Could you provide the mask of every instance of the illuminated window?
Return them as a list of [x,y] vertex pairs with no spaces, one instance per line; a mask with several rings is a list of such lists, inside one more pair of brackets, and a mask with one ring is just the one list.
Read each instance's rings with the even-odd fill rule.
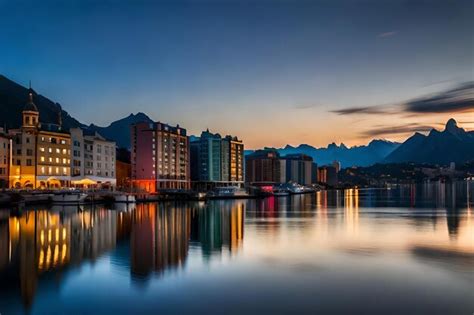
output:
[[43,156],[40,157],[41,162],[44,162],[45,161],[45,157]]
[[60,153],[60,149],[58,148],[56,148],[56,153],[60,154],[58,153]]
[[50,153],[52,153],[52,148],[50,146],[48,149],[49,154]]

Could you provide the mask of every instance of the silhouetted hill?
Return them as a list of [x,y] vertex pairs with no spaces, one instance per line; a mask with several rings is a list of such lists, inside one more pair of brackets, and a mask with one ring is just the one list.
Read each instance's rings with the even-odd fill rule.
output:
[[[318,165],[323,165],[330,164],[335,160],[340,161],[343,167],[356,166],[368,166],[382,161],[383,159],[400,145],[399,143],[382,140],[373,140],[367,145],[348,147],[342,143],[339,146],[334,143],[329,144],[326,148],[316,148],[307,144],[302,144],[296,147],[290,145],[277,149],[279,153],[283,156],[287,154],[302,153],[311,156]],[[246,155],[252,152],[246,151]]]
[[408,139],[388,156],[384,161],[390,163],[397,162],[404,162],[427,163],[445,165],[451,162],[464,163],[474,159],[474,131],[467,132],[463,129],[458,127],[455,119],[450,119],[447,123],[444,131],[438,131],[434,129],[427,136],[417,133]]
[[130,125],[139,122],[153,122],[146,114],[140,112],[134,115],[133,113],[126,117],[119,120],[112,122],[108,127],[102,127],[92,124],[87,127],[90,130],[95,131],[107,138],[115,141],[118,147],[130,149]]
[[[18,84],[10,80],[4,76],[0,74],[0,126],[7,126],[7,128],[15,128],[20,127],[22,116],[21,114],[24,107],[28,100],[29,89]],[[67,130],[72,127],[78,127],[82,125],[81,123],[69,115],[66,111],[62,110],[60,105],[43,96],[38,94],[33,89],[33,100],[40,113],[40,122],[47,123],[58,123],[58,113],[61,108],[62,116],[63,128]]]

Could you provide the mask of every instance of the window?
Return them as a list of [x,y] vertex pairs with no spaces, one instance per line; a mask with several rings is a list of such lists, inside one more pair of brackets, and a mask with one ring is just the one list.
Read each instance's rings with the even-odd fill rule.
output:
[[33,150],[31,149],[27,149],[27,156],[33,156]]
[[66,155],[67,154],[67,150],[66,149],[62,149],[62,154]]
[[27,159],[26,164],[28,166],[32,166],[32,160],[31,159]]
[[45,149],[44,147],[40,147],[39,149],[42,153],[43,151],[44,153]]
[[61,152],[59,148],[56,148],[56,153],[60,154],[59,153]]
[[17,155],[21,155],[22,153],[21,149],[17,149]]
[[65,167],[63,167],[63,175],[67,175],[67,168]]
[[28,137],[26,137],[26,143],[30,143],[30,138]]
[[44,162],[45,161],[45,157],[43,156],[40,157],[41,162]]
[[48,149],[49,154],[50,153],[52,153],[52,148],[50,146]]
[[65,164],[67,163],[67,159],[65,158],[62,159],[64,165]]
[[45,174],[45,167],[41,167],[41,174]]
[[59,167],[56,167],[56,171],[55,169],[57,175],[58,173],[59,175]]
[[20,166],[21,164],[21,160],[19,159],[16,160],[16,165]]
[[66,144],[66,140],[62,139],[61,139],[60,143],[62,144]]

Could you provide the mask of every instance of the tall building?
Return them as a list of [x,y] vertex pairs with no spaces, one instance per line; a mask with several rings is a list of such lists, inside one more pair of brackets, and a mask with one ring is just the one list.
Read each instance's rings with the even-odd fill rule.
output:
[[338,174],[335,167],[331,165],[327,166],[323,166],[318,168],[318,181],[325,184],[332,186],[333,186],[337,185],[338,181]]
[[190,184],[189,141],[185,129],[179,126],[173,127],[169,125],[158,122],[153,123],[141,122],[131,125],[131,144],[132,184],[135,188],[145,190],[149,192],[156,192],[161,189],[190,189]]
[[116,146],[115,142],[107,140],[98,133],[89,134],[80,128],[71,128],[71,148],[72,152],[71,167],[71,177],[73,185],[82,185],[86,186],[93,185],[107,185],[116,186]]
[[6,134],[2,128],[0,128],[0,189],[8,188],[9,184],[9,176],[11,160],[11,138]]
[[[243,184],[244,180],[244,146],[243,142],[236,137],[228,135],[223,139],[223,152],[224,152],[222,161],[224,166],[223,169],[223,179],[230,182],[235,183]],[[230,168],[227,173],[226,167]]]
[[332,164],[332,165],[335,169],[337,174],[338,173],[339,173],[341,169],[341,162],[340,162],[336,160],[334,160]]
[[272,149],[266,149],[264,150],[258,150],[251,154],[246,157],[246,163],[245,170],[246,182],[250,184],[261,183],[278,183],[285,182],[286,173],[286,169],[283,167],[283,163],[280,162],[280,155],[276,150]]
[[218,134],[213,134],[207,130],[202,132],[200,137],[191,142],[191,178],[196,188],[205,188],[209,189],[219,185],[228,185],[239,186],[243,185],[243,157],[244,145],[237,137],[227,136],[223,138]]
[[282,177],[283,180],[280,182],[292,182],[297,183],[303,185],[311,185],[313,178],[312,174],[314,170],[313,165],[313,160],[310,156],[303,154],[290,154],[281,158],[281,162],[284,166],[285,172],[285,178]]
[[58,124],[41,124],[39,121],[40,116],[37,108],[33,101],[33,93],[30,88],[29,99],[22,112],[22,125],[20,129],[12,130],[8,133],[13,137],[12,146],[12,164],[10,170],[10,186],[17,188],[55,188],[66,187],[70,185],[70,135],[62,130],[61,121],[61,108],[58,112]]

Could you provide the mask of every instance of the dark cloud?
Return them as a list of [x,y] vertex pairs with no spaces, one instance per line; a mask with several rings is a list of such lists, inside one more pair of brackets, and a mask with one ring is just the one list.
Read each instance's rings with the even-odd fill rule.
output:
[[375,114],[392,114],[396,113],[401,114],[416,115],[422,113],[457,113],[474,111],[474,82],[466,82],[454,88],[440,92],[434,95],[413,99],[398,105],[393,105],[389,106],[385,105],[380,105],[368,107],[353,107],[330,111],[339,115]]
[[340,115],[344,115],[365,114],[387,114],[391,112],[388,109],[381,106],[374,106],[370,107],[355,107],[337,110],[335,110],[329,111]]
[[378,127],[367,130],[361,133],[362,136],[367,137],[373,137],[389,135],[393,135],[410,133],[417,132],[430,132],[433,128],[432,126],[416,124],[417,123],[411,123],[409,124],[401,125],[389,127]]
[[403,105],[403,109],[407,112],[416,113],[447,113],[473,111],[474,109],[474,82],[467,82],[453,89],[445,91],[433,96],[421,98],[410,101]]

